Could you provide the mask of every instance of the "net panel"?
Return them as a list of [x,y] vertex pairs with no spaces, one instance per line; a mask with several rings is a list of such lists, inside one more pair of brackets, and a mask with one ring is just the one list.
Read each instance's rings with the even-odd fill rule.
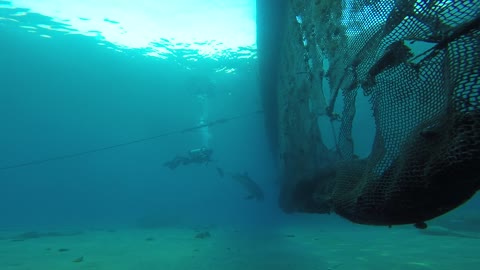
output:
[[[290,0],[288,7],[288,23],[282,50],[282,67],[278,89],[279,94],[280,134],[284,176],[281,205],[288,210],[323,213],[333,211],[353,221],[368,224],[389,225],[422,222],[442,214],[458,206],[473,196],[480,186],[480,27],[480,5],[478,1],[378,0],[322,1]],[[373,146],[369,158],[359,159],[354,152],[356,134],[351,133],[356,111],[356,96],[361,93],[368,96],[376,127]],[[318,117],[329,117],[332,122],[340,121],[334,148],[327,148],[321,138],[331,128],[318,125]],[[342,111],[338,112],[341,98],[343,105]],[[322,83],[328,79],[328,90]]]

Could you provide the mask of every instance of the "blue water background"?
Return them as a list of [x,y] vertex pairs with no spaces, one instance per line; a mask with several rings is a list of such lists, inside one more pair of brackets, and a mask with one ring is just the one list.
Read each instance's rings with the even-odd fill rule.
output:
[[[279,176],[269,151],[263,116],[259,114],[248,114],[261,108],[256,57],[239,59],[234,53],[220,62],[202,59],[191,66],[177,59],[163,59],[145,56],[142,50],[113,50],[105,46],[99,46],[97,38],[78,35],[51,34],[53,38],[45,38],[29,32],[12,22],[2,21],[0,25],[0,167],[90,150],[157,135],[198,125],[205,105],[205,98],[198,96],[197,89],[213,91],[208,95],[208,121],[240,115],[246,116],[210,128],[211,139],[206,140],[202,131],[180,132],[156,139],[78,157],[0,171],[0,227],[32,228],[64,226],[135,226],[142,218],[155,216],[159,225],[176,226],[199,224],[273,226],[299,218],[306,222],[330,222],[334,225],[349,223],[332,216],[285,215],[277,207]],[[172,171],[161,164],[177,155],[205,145],[208,140],[208,147],[214,148],[215,164],[182,167]],[[217,176],[216,165],[230,172],[248,172],[266,192],[266,200],[262,203],[245,200],[245,191],[236,182]],[[368,155],[374,130],[367,99],[361,97],[359,113],[354,129],[358,137],[357,151],[362,158]],[[52,23],[48,18],[38,14],[30,14],[22,19],[26,24]],[[220,66],[237,69],[234,74],[215,71]],[[479,203],[469,203],[472,210]]]

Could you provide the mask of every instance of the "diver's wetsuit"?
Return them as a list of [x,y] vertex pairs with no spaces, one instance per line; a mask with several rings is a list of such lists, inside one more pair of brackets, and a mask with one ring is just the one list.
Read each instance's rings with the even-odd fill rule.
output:
[[189,161],[187,157],[178,156],[173,159],[164,163],[163,165],[173,170],[174,169],[178,167],[180,165],[185,165],[189,163],[188,161]]
[[198,149],[190,150],[187,157],[183,156],[177,156],[171,160],[164,163],[163,165],[171,169],[174,169],[181,165],[187,165],[192,163],[196,163],[200,164],[204,163],[207,164],[212,161],[211,157],[213,153],[213,150],[205,148],[202,148]]

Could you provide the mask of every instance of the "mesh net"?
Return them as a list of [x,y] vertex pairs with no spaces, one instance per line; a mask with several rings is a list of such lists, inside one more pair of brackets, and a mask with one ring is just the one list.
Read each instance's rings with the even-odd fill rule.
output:
[[[355,222],[370,224],[386,225],[422,222],[442,214],[458,206],[473,196],[480,187],[480,1],[377,0],[323,1],[289,0],[288,19],[282,50],[281,68],[278,86],[280,145],[284,176],[281,205],[285,210],[324,213],[333,211]],[[376,127],[371,153],[367,158],[359,159],[354,152],[355,135],[351,131],[357,110],[356,101],[358,94],[367,95]],[[334,131],[335,148],[329,149],[322,140],[322,134]],[[320,117],[329,117],[332,126],[318,125]]]

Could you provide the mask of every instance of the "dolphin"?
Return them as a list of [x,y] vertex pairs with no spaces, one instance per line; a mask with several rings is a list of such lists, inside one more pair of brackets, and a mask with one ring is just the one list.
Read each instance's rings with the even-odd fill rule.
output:
[[247,190],[248,194],[245,198],[246,199],[254,199],[258,201],[263,201],[264,199],[264,195],[263,191],[259,185],[250,178],[247,172],[243,172],[245,173],[236,173],[230,174],[233,180],[237,181],[239,183]]
[[465,234],[460,232],[457,232],[441,226],[430,226],[424,230],[419,231],[423,234],[435,236],[447,236],[464,238],[479,239],[480,239],[480,236],[474,235]]

